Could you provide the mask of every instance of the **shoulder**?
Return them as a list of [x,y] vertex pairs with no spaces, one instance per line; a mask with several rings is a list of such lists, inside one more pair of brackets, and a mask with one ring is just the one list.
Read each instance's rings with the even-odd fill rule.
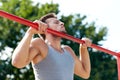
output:
[[31,47],[36,48],[38,51],[39,49],[39,52],[41,56],[47,54],[48,50],[48,47],[44,40],[43,40],[40,38],[34,38],[31,42]]
[[66,45],[62,45],[62,48],[66,49],[67,51],[74,52],[72,48],[70,46]]
[[43,50],[48,48],[47,43],[46,45],[45,41],[40,38],[34,38],[33,40],[32,38],[31,45],[32,46]]
[[72,56],[74,59],[76,55],[75,54],[75,53],[71,47],[67,45],[62,45],[62,46],[65,50],[69,51],[69,52]]
[[34,38],[31,42],[31,46],[29,47],[33,48],[33,49],[38,51],[37,55],[34,57],[33,62],[36,63],[37,63],[46,57],[48,52],[48,47],[44,40],[43,40],[39,38]]
[[34,38],[31,40],[31,44],[33,44],[44,43],[44,42],[45,41],[40,38]]
[[70,49],[72,48],[67,45],[61,45],[61,47],[67,50],[72,50]]
[[43,40],[40,38],[33,38],[31,41],[31,45],[29,46],[36,47],[47,46],[47,45],[44,40]]

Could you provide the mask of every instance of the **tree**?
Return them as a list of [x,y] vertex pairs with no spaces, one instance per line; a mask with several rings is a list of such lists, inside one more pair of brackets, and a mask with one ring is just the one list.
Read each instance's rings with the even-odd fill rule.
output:
[[[53,12],[57,14],[60,12],[58,8],[60,6],[57,4],[53,4],[52,1],[49,5],[48,3],[44,4],[36,3],[38,4],[33,5],[31,0],[0,0],[1,5],[0,8],[1,9],[8,12],[32,21],[36,20],[37,19],[47,13]],[[91,39],[94,44],[99,45],[103,45],[98,42],[105,40],[105,37],[107,33],[107,28],[102,26],[101,27],[98,31],[96,31],[97,25],[96,27],[95,22],[90,23],[90,24],[84,21],[87,17],[86,16],[82,16],[79,14],[74,14],[76,15],[71,15],[67,16],[61,15],[61,22],[62,20],[65,24],[68,34],[81,39],[83,37],[87,37]],[[90,55],[92,68],[91,76],[90,76],[89,80],[118,80],[116,79],[117,73],[115,72],[117,72],[115,59],[110,55],[108,55],[102,52],[89,48]],[[16,46],[17,46],[28,28],[23,25],[20,24],[9,20],[4,18],[0,18],[0,56],[1,56],[6,53],[7,49],[5,48],[11,48],[12,50],[10,54],[12,54],[12,52]],[[14,68],[11,64],[11,56],[8,56],[8,58],[3,60],[2,58],[0,61],[0,80],[34,80],[33,69],[32,71],[31,64],[22,69],[18,69]],[[78,51],[79,44],[75,43],[75,42],[64,39],[62,41],[63,44],[66,44],[72,47],[76,54],[77,55],[79,56]],[[75,79],[73,80],[83,80],[83,79],[75,75]],[[109,79],[108,77],[109,75]]]

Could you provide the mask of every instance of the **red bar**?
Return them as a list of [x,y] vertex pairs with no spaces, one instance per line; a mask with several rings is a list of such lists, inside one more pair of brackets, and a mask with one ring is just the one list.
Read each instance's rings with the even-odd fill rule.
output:
[[[36,29],[38,28],[38,24],[36,23],[34,23],[30,21],[23,18],[21,18],[12,14],[8,13],[4,11],[0,10],[0,16],[3,17],[4,17],[17,22],[25,25],[29,27],[32,27]],[[66,39],[71,40],[73,41],[81,44],[85,42],[84,41],[74,37],[67,34],[62,33],[51,29],[49,28],[48,27],[47,32],[48,32],[55,35],[59,36]],[[110,50],[103,48],[94,44],[92,44],[91,47],[104,52],[107,53],[111,54],[112,55],[119,56],[120,58],[120,54],[116,52],[114,52]]]
[[[29,27],[34,27],[32,28],[38,29],[38,24],[34,23],[23,18],[21,18],[12,14],[10,14],[1,10],[0,11],[0,16],[3,17],[4,17],[17,22],[25,25]],[[118,80],[120,80],[120,53],[117,53],[107,49],[101,47],[94,44],[92,44],[91,47],[104,52],[106,53],[110,53],[109,54],[117,56],[117,60],[118,72]],[[47,31],[48,32],[55,35],[59,36],[66,39],[71,40],[78,43],[82,43],[80,44],[84,43],[84,41],[77,38],[74,38],[74,37],[67,34],[62,33],[48,28]]]
[[6,18],[8,18],[9,19],[17,22],[25,25],[28,26],[32,27],[36,29],[38,28],[38,24],[36,23],[34,23],[30,21],[23,18],[21,18],[12,14],[8,13],[4,11],[0,10],[0,16]]
[[117,63],[118,75],[118,80],[120,80],[120,57],[117,57]]
[[[62,33],[54,30],[52,30],[48,28],[47,31],[48,32],[61,37],[75,42],[77,43],[81,43],[80,44],[84,43],[84,41],[79,39],[80,38],[76,38],[67,34]],[[92,44],[91,47],[104,52],[112,55],[119,56],[120,56],[120,54],[116,52],[114,52],[110,50],[103,48],[94,44]]]

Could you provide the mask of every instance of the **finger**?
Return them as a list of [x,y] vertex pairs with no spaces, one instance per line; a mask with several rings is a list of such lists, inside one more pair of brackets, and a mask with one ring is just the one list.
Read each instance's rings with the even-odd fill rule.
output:
[[41,21],[38,20],[34,22],[38,23],[39,27],[39,33],[42,34],[43,34],[43,25]]

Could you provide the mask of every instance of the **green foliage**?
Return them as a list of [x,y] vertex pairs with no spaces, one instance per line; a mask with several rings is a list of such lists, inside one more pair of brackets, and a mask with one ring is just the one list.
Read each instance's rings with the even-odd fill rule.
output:
[[[53,12],[57,14],[59,13],[58,6],[59,8],[58,4],[53,4],[51,1],[51,4],[46,3],[45,5],[43,4],[41,5],[41,9],[40,7],[38,14],[39,12],[39,15],[42,15],[40,17],[44,15],[45,14],[49,13],[53,13]],[[44,11],[43,12],[43,10],[44,10]]]
[[[0,0],[0,9],[16,15],[32,21],[38,19],[45,14],[52,12],[56,13],[57,14],[60,12],[58,8],[60,6],[57,4],[53,4],[52,1],[49,5],[48,3],[44,4],[36,3],[38,4],[33,5],[31,0]],[[61,19],[60,20],[64,22],[68,33],[69,34],[75,37],[80,39],[83,37],[87,37],[91,39],[94,44],[99,45],[103,45],[98,42],[105,40],[105,37],[107,33],[107,28],[102,26],[101,27],[98,31],[96,30],[97,26],[96,27],[95,22],[91,22],[90,24],[84,21],[87,17],[86,16],[82,16],[79,14],[74,14],[76,15],[71,15],[67,16],[61,15]],[[108,55],[102,52],[89,48],[88,49],[90,53],[91,65],[92,69],[90,78],[87,80],[117,80],[117,69],[116,60],[110,55]],[[7,19],[3,18],[0,17],[0,55],[1,57],[4,53],[5,48],[8,47],[13,49],[17,46],[19,42],[22,38],[28,28],[21,24],[11,21]],[[26,67],[22,69],[18,69],[14,68],[11,64],[11,60],[10,55],[8,58],[4,60],[0,58],[0,80],[34,80],[33,69],[32,71],[31,65],[27,65]],[[77,56],[79,56],[78,52],[79,44],[75,43],[75,42],[64,39],[63,38],[62,43],[71,46],[75,52]],[[75,75],[74,80],[83,80],[83,79]]]

